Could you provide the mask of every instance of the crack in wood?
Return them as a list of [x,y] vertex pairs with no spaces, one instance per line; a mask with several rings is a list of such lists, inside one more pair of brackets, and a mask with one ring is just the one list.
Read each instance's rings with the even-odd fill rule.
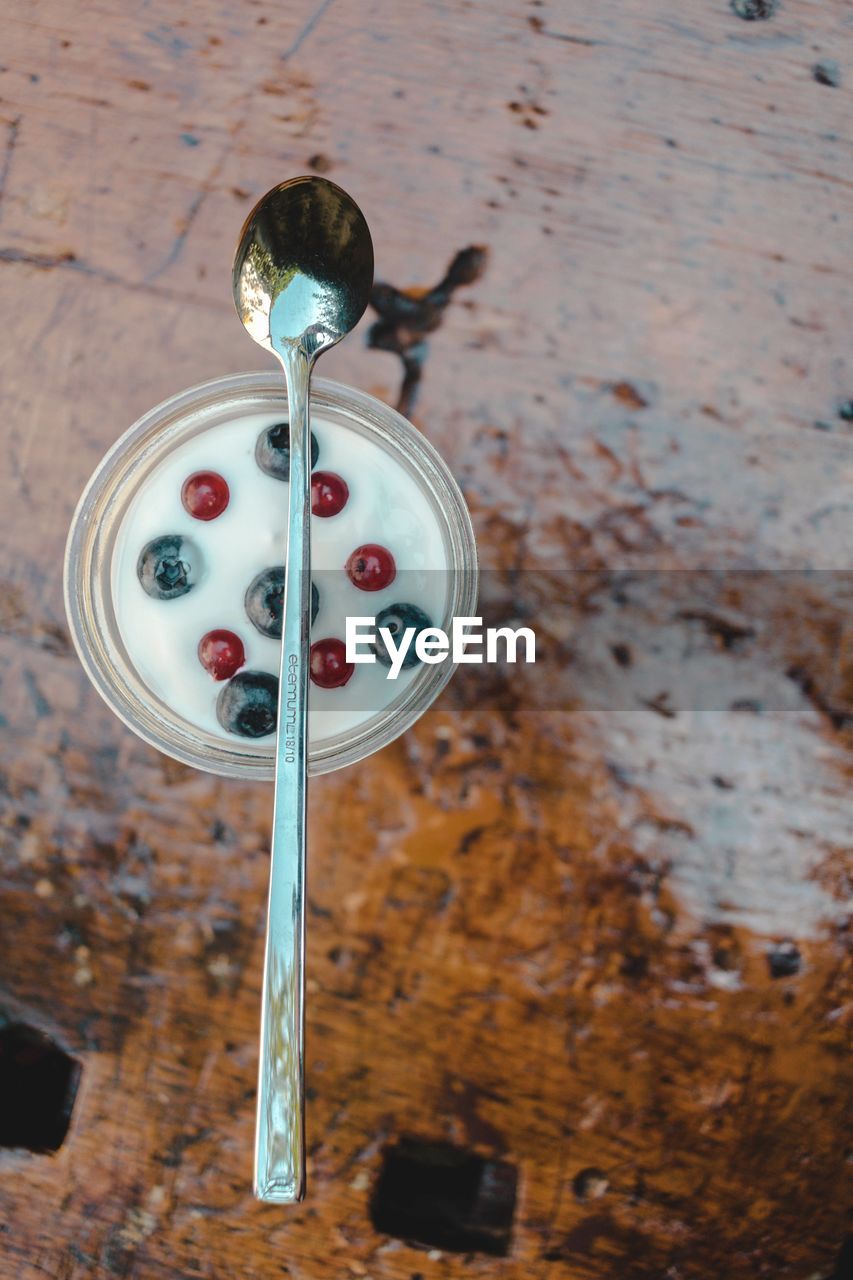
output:
[[11,167],[12,159],[17,142],[22,116],[18,115],[8,123],[7,143],[4,151],[2,163],[0,163],[0,218],[2,218],[2,206],[5,193],[5,189]]

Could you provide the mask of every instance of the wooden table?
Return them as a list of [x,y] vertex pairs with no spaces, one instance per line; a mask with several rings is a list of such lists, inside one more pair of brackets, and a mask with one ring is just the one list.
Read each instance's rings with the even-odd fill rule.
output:
[[[434,1280],[446,1277],[827,1278],[851,1275],[851,1245],[841,1252],[850,1183],[849,738],[853,677],[844,571],[851,565],[851,10],[842,0],[770,0],[702,3],[365,3],[361,0],[68,6],[5,4],[0,74],[0,258],[2,417],[8,462],[3,483],[1,1070],[44,1106],[4,1102],[6,1139],[57,1151],[0,1150],[0,1273],[4,1278],[165,1277]],[[370,762],[318,780],[311,790],[309,1200],[292,1211],[256,1206],[249,1193],[270,791],[193,773],[140,744],[98,701],[69,646],[59,582],[64,538],[76,498],[101,453],[144,409],[189,383],[265,363],[237,323],[229,294],[230,255],[245,213],[275,180],[309,170],[327,173],[357,197],[375,233],[378,278],[399,287],[435,285],[458,249],[483,245],[486,269],[436,317],[412,414],[462,482],[478,529],[488,608],[542,624],[543,662],[561,691],[531,711],[521,684],[469,668],[415,729]],[[402,372],[398,355],[366,345],[372,315],[322,370],[395,402]],[[418,323],[396,338],[421,356]]]

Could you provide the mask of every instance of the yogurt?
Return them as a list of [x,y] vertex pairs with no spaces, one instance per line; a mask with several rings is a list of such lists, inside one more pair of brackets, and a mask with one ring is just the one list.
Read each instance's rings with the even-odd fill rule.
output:
[[[278,677],[281,641],[262,632],[247,612],[247,591],[260,573],[285,563],[288,483],[262,470],[255,453],[259,439],[282,422],[281,414],[258,412],[216,421],[177,445],[153,466],[124,512],[114,545],[110,577],[117,628],[130,662],[153,696],[192,726],[233,744],[238,736],[221,722],[221,693],[228,681],[215,679],[199,658],[199,643],[211,632],[227,631],[239,639],[245,659],[239,671]],[[311,515],[312,580],[319,598],[311,641],[344,640],[347,616],[372,617],[401,602],[416,606],[436,625],[444,625],[448,597],[447,550],[438,516],[411,469],[389,449],[338,422],[312,416],[311,430],[319,447],[315,471],[330,472],[344,481],[347,494],[343,507],[331,516]],[[356,665],[346,682],[330,689],[310,683],[308,729],[312,745],[357,727],[405,696],[418,668],[404,669],[395,680],[388,679],[388,668],[378,663]],[[152,595],[150,564],[143,571],[141,558],[147,547],[172,537],[190,574],[190,585]],[[376,590],[360,588],[351,567],[354,551],[368,544],[388,550],[396,570],[392,581]],[[194,516],[185,503],[187,481],[201,473],[213,473],[227,484],[227,503],[219,514]]]

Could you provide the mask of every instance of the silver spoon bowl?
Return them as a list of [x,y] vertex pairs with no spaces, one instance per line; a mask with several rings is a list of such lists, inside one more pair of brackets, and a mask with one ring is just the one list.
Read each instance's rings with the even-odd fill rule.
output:
[[307,732],[310,607],[310,466],[308,461],[310,376],[315,359],[353,329],[366,309],[373,280],[373,247],[367,223],[355,202],[335,184],[318,177],[299,177],[275,187],[260,200],[244,225],[233,265],[233,293],[239,315],[252,338],[280,359],[286,379],[289,405],[290,455],[287,552],[283,610],[271,865],[262,1003],[254,1188],[258,1200],[278,1204],[300,1201],[305,1193],[304,1038]]
[[281,357],[281,345],[300,345],[307,355],[315,357],[354,329],[367,305],[373,280],[373,248],[368,226],[358,206],[339,186],[319,177],[299,177],[279,185],[262,198],[245,223],[234,260],[233,293],[240,318],[254,340]]

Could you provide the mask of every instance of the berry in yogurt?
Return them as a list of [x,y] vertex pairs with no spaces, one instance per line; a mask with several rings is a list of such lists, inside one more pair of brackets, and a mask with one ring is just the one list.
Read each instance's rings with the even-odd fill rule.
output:
[[247,616],[260,633],[271,638],[281,639],[282,631],[285,571],[283,566],[275,566],[264,570],[253,579],[246,591],[244,603]]
[[344,642],[337,638],[326,638],[312,643],[310,653],[310,678],[319,688],[330,689],[342,687],[350,680],[355,670],[355,664],[346,661],[346,648]]
[[277,722],[278,678],[271,673],[260,671],[245,671],[237,674],[224,686],[216,701],[216,714],[220,724],[227,732],[249,738],[259,738],[275,732]]
[[225,629],[216,629],[206,633],[199,642],[198,649],[199,660],[206,671],[217,681],[229,679],[246,663],[245,650],[242,640],[235,633]]
[[[265,473],[277,479],[285,481],[289,481],[290,453],[290,440],[289,423],[279,422],[261,432],[258,437],[255,448],[255,458],[260,469]],[[313,430],[311,436],[311,468],[315,468],[319,455],[319,445]]]
[[[285,571],[283,566],[276,566],[264,570],[253,579],[245,594],[245,610],[250,620],[260,633],[269,637],[280,640],[282,635]],[[316,619],[319,607],[319,590],[312,582],[311,599],[312,625]]]
[[331,472],[316,472],[312,475],[311,488],[311,507],[313,515],[324,518],[329,518],[339,514],[343,510],[349,496],[349,487],[342,477]]
[[166,534],[153,539],[145,545],[139,555],[137,563],[137,577],[144,591],[152,598],[163,601],[172,600],[189,592],[199,579],[201,568],[201,555],[191,540],[180,534]]
[[409,628],[414,628],[415,633],[402,664],[402,669],[410,669],[420,662],[415,650],[415,645],[418,635],[424,630],[433,627],[431,619],[422,609],[412,603],[395,603],[380,611],[376,616],[376,643],[372,646],[379,663],[390,668],[393,660],[382,637],[380,629],[384,628],[391,634],[395,644],[399,644],[401,638]]
[[223,477],[216,472],[200,471],[188,476],[182,487],[181,498],[184,509],[196,519],[207,522],[219,517],[227,507],[230,495],[227,483]]
[[348,558],[345,567],[346,573],[353,585],[366,592],[380,591],[391,584],[396,576],[396,565],[393,555],[386,547],[371,543],[357,547]]

